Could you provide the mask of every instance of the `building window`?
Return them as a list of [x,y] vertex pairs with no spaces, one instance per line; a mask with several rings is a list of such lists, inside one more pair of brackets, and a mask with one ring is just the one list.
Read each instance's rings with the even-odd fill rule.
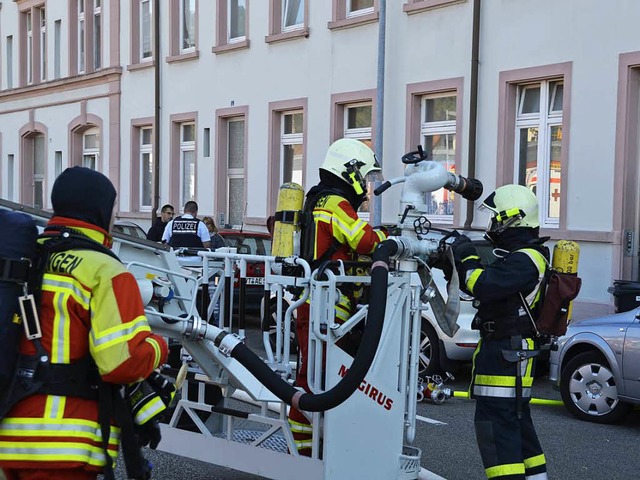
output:
[[269,43],[301,37],[305,37],[309,35],[308,20],[309,0],[270,0],[270,21],[269,34],[264,40]]
[[346,0],[346,14],[347,18],[350,18],[356,16],[368,14],[374,12],[374,0]]
[[562,80],[550,80],[532,84],[519,85],[517,91],[517,102],[515,144],[515,180],[518,184],[527,186],[537,195],[540,208],[540,216],[543,227],[557,227],[560,215],[561,192],[563,102],[564,86]]
[[7,177],[8,185],[7,198],[12,201],[14,200],[14,172],[15,168],[14,161],[14,154],[8,154],[7,161]]
[[139,11],[139,57],[141,61],[149,61],[152,57],[152,27],[151,23],[152,17],[152,4],[151,0],[141,0]]
[[228,0],[228,38],[227,36],[228,43],[233,43],[245,40],[246,36],[246,0]]
[[[421,105],[421,145],[428,156],[428,160],[434,161],[441,164],[448,172],[455,173],[456,147],[456,140],[457,100],[456,96],[449,93],[430,95],[423,96]],[[428,214],[437,220],[444,221],[448,223],[452,222],[454,210],[454,193],[444,188],[434,192],[428,193],[425,200]]]
[[13,88],[13,36],[7,36],[6,45],[6,58],[7,64],[6,75],[7,89]]
[[196,14],[196,9],[195,0],[180,0],[180,53],[186,53],[194,51],[196,45],[195,38]]
[[[344,127],[343,137],[356,139],[361,141],[372,149],[372,105],[370,101],[369,103],[363,103],[344,105]],[[375,187],[369,183],[368,188],[367,198],[362,204],[358,210],[359,214],[370,214],[370,203],[372,192]]]
[[26,27],[26,58],[27,80],[27,84],[31,84],[33,81],[33,38],[33,20],[31,11],[27,11],[24,15],[25,15]]
[[412,14],[422,12],[433,9],[466,2],[468,0],[409,0],[403,7],[403,11],[408,14]]
[[54,79],[60,78],[61,74],[61,20],[56,20],[54,24]]
[[249,46],[248,33],[248,0],[217,0],[217,31],[216,35],[217,45],[212,49],[214,53],[223,53],[227,51],[241,48],[245,48]]
[[140,194],[139,203],[141,210],[151,209],[152,205],[153,179],[153,159],[152,128],[140,128],[140,181],[139,190]]
[[85,38],[85,0],[77,0],[77,55],[78,53],[77,62],[77,67],[78,73],[85,73],[85,55],[86,51]]
[[101,0],[94,0],[93,19],[93,66],[94,70],[101,69],[101,63]]
[[42,81],[46,80],[46,59],[47,55],[46,28],[46,12],[44,6],[43,8],[38,9],[39,13],[40,31],[40,50],[39,48],[40,56],[40,77]]
[[303,160],[304,156],[303,119],[303,111],[294,111],[283,113],[281,117],[281,168],[280,175],[281,183],[294,182],[303,185]]
[[[19,171],[22,188],[20,194],[21,198],[21,202],[39,209],[45,208],[45,200],[46,144],[45,140],[47,136],[40,130],[35,131],[28,131],[22,135],[22,142],[21,161],[19,165]],[[13,171],[15,164],[8,167]],[[13,184],[9,187],[13,191]],[[11,173],[10,178],[14,177]]]
[[234,227],[238,227],[243,224],[245,209],[244,172],[245,164],[245,122],[244,117],[236,117],[227,119],[227,185],[227,210],[226,214],[227,218],[226,223]]
[[346,28],[376,21],[378,20],[378,0],[334,0],[333,5],[332,20],[328,25],[328,29],[333,29]]
[[195,123],[183,123],[180,127],[180,186],[181,184],[180,195],[181,205],[183,205],[188,201],[195,200],[195,169],[196,165],[195,146]]
[[97,168],[100,151],[99,130],[96,128],[91,128],[82,134],[82,166],[94,170],[98,169]]
[[302,0],[281,0],[283,5],[281,18],[282,32],[288,32],[302,29],[304,27],[305,17],[305,2]]
[[55,151],[54,158],[54,173],[56,179],[62,172],[63,159],[62,156],[62,151]]

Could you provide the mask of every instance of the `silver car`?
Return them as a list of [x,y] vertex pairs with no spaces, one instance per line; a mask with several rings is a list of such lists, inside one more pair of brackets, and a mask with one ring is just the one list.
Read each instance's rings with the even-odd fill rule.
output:
[[630,311],[597,318],[583,320],[569,325],[566,335],[559,338],[557,351],[551,351],[550,364],[550,379],[558,384],[565,407],[579,419],[600,423],[614,423],[621,420],[631,409],[633,404],[640,404],[640,309],[636,308]]

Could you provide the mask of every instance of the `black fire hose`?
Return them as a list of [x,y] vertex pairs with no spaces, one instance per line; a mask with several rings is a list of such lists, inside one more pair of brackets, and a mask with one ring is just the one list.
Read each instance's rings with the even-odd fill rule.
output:
[[[230,355],[239,362],[267,387],[270,391],[284,402],[302,410],[312,412],[326,411],[339,405],[351,396],[362,382],[372,363],[378,348],[383,328],[387,294],[389,261],[390,257],[397,252],[397,244],[391,240],[385,240],[377,247],[372,258],[371,281],[371,292],[367,320],[360,346],[349,370],[339,383],[328,391],[317,395],[302,392],[296,389],[283,380],[244,344],[240,342],[230,350]],[[217,338],[215,344],[219,345],[225,335]]]

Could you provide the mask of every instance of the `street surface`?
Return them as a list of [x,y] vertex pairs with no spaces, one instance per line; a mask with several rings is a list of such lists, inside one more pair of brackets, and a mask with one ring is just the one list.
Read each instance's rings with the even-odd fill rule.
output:
[[[563,406],[549,406],[533,405],[532,410],[535,424],[548,461],[549,477],[553,479],[598,478],[621,480],[638,478],[640,467],[640,411],[636,410],[619,425],[601,425],[580,421],[571,416]],[[475,403],[469,399],[455,397],[447,400],[443,405],[434,405],[428,399],[418,405],[417,413],[419,418],[415,444],[422,452],[422,467],[447,480],[485,479],[476,443],[473,422]],[[154,479],[171,480],[259,480],[264,478],[164,453],[146,450],[145,455],[154,465]],[[534,397],[555,400],[561,400],[546,376],[535,380],[533,389]],[[455,372],[455,379],[445,385],[457,391],[467,391],[470,375],[470,365],[465,365]],[[259,350],[261,342],[257,332],[249,332],[247,342],[250,348]],[[117,479],[126,479],[120,464]]]

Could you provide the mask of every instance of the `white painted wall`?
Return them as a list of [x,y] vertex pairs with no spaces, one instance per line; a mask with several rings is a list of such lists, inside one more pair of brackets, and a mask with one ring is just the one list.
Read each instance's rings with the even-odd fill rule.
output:
[[[307,189],[317,181],[317,171],[329,143],[331,94],[376,88],[378,24],[329,31],[331,2],[310,0],[309,37],[273,44],[263,42],[268,32],[268,1],[251,1],[249,25],[250,49],[218,54],[211,52],[215,42],[215,1],[199,0],[198,60],[169,64],[169,15],[166,2],[161,2],[162,35],[161,52],[162,97],[160,135],[161,160],[160,203],[169,201],[170,114],[197,111],[197,191],[202,215],[213,213],[216,154],[215,110],[232,106],[248,106],[247,192],[249,217],[265,217],[271,213],[266,206],[269,138],[269,102],[307,97]],[[613,186],[616,173],[612,167],[615,151],[619,54],[640,51],[637,29],[640,7],[638,0],[618,0],[614,3],[591,0],[493,0],[482,3],[477,150],[477,175],[488,192],[495,188],[498,127],[498,79],[500,72],[572,61],[572,88],[571,117],[568,178],[566,184],[569,230],[613,231]],[[406,84],[463,77],[462,135],[457,139],[465,174],[467,170],[472,20],[472,1],[409,15],[402,11],[403,1],[389,1],[387,8],[387,51],[383,163],[387,178],[402,175],[401,155],[406,152]],[[65,167],[68,163],[68,122],[80,113],[80,98],[106,92],[104,85],[14,101],[0,90],[0,130],[2,137],[0,168],[0,196],[7,190],[6,155],[12,152],[19,164],[17,131],[28,121],[28,108],[35,108],[35,118],[49,127],[48,156],[50,163],[47,180],[51,186],[54,152],[62,149]],[[103,149],[110,149],[108,129],[110,122],[120,123],[120,205],[125,214],[130,205],[131,119],[154,116],[154,69],[127,71],[130,60],[129,2],[120,2],[121,117],[110,119],[108,99],[89,100],[87,111],[103,118]],[[606,290],[613,280],[614,250],[612,243],[582,242],[580,270],[585,280],[580,300],[607,305],[613,302]],[[18,58],[17,5],[4,1],[0,16],[0,86],[6,89],[6,36],[14,34],[14,86],[18,81]],[[61,74],[68,74],[68,2],[48,0],[47,7],[49,22],[49,77],[53,75],[53,27],[56,19],[62,19]],[[400,187],[393,187],[383,196],[383,222],[396,221]],[[109,64],[110,2],[103,2],[103,66]],[[203,157],[203,128],[211,129],[211,157]],[[473,226],[485,227],[486,217],[477,213]],[[54,98],[67,104],[45,108]],[[148,214],[141,214],[137,221],[146,224]]]

